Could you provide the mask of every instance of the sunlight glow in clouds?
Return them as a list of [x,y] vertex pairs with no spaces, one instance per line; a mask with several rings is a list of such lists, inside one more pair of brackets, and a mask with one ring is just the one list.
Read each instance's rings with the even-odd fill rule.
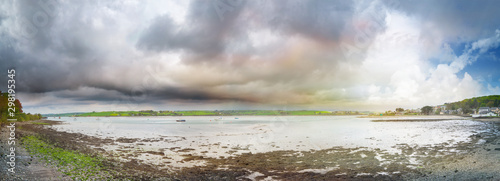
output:
[[[18,89],[26,111],[47,113],[58,112],[146,109],[325,109],[384,110],[398,107],[413,108],[444,103],[482,95],[500,94],[500,74],[490,71],[491,78],[487,81],[468,72],[467,67],[489,61],[500,67],[500,60],[494,60],[500,43],[500,19],[493,8],[497,2],[484,2],[480,5],[470,6],[474,2],[434,1],[411,2],[406,1],[260,1],[192,0],[188,1],[103,1],[98,3],[74,1],[49,1],[53,16],[40,5],[29,1],[5,1],[0,3],[0,57],[2,69],[16,67],[18,74]],[[26,36],[26,27],[34,28],[33,36]],[[47,13],[43,22],[35,18]]]

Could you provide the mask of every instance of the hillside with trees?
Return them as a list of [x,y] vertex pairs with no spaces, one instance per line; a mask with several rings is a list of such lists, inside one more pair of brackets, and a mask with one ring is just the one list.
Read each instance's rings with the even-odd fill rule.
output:
[[449,103],[445,103],[446,109],[447,110],[456,110],[461,109],[464,115],[465,114],[470,114],[472,113],[481,107],[500,107],[500,95],[491,95],[489,96],[477,97],[463,100],[461,101]]
[[0,124],[8,122],[7,121],[7,119],[17,119],[17,121],[22,121],[37,120],[42,118],[42,114],[36,114],[24,113],[22,109],[22,105],[20,101],[16,98],[14,102],[15,110],[15,117],[13,118],[9,117],[8,114],[8,110],[9,106],[8,105],[9,101],[8,100],[8,93],[4,93],[0,92]]

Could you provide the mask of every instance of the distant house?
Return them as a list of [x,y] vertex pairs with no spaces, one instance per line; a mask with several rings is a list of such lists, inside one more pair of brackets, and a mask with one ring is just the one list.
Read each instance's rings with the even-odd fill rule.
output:
[[490,110],[491,111],[495,113],[500,114],[500,108],[498,107],[491,107]]
[[497,116],[499,115],[493,112],[489,110],[491,109],[488,107],[481,107],[480,109],[479,107],[477,114],[471,114],[472,117],[492,117]]
[[499,115],[492,112],[489,112],[485,115],[488,117],[494,116],[498,116]]
[[406,110],[406,113],[421,113],[421,109],[417,108],[419,109],[412,109]]
[[433,109],[434,112],[438,110],[438,109],[445,110],[446,108],[446,106],[444,105],[437,105],[439,106],[434,106]]
[[486,112],[490,112],[490,108],[488,107],[481,107],[477,110],[477,114],[485,113]]
[[438,110],[441,111],[437,114],[445,114],[444,111],[446,110],[446,106],[444,105],[437,105],[439,106],[434,106],[433,108],[433,112],[437,112]]
[[445,110],[441,112],[444,112],[444,114],[457,114],[457,110]]

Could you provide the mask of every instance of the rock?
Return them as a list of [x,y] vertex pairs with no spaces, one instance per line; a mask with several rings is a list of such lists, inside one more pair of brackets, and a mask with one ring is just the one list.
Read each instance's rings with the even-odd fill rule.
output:
[[495,148],[494,150],[500,151],[500,148]]

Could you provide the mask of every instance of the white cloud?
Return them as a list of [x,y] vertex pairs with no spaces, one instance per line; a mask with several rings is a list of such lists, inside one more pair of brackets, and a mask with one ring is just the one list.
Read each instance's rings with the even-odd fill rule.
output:
[[500,42],[500,30],[497,29],[495,32],[495,35],[492,37],[479,40],[473,43],[471,48],[468,51],[469,54],[476,50],[479,50],[479,53],[484,53],[491,48],[495,47],[499,47],[498,46]]
[[500,94],[500,86],[497,86],[495,87],[490,84],[487,85],[488,94],[492,95],[496,95]]
[[[369,49],[365,60],[361,69],[365,73],[361,76],[373,82],[369,87],[369,95],[366,99],[368,104],[376,106],[392,105],[413,108],[428,105],[435,105],[480,95],[482,86],[466,72],[461,80],[456,74],[469,64],[473,62],[477,59],[478,54],[471,51],[467,51],[463,54],[457,57],[446,42],[441,42],[444,51],[440,56],[446,55],[446,60],[434,67],[428,58],[433,56],[422,52],[426,51],[426,41],[421,39],[421,30],[418,20],[396,12],[390,12],[388,16],[392,20],[387,22],[387,28],[384,33],[376,37],[375,41]],[[482,50],[478,53],[486,52],[484,51],[495,45],[497,35],[495,37],[477,41],[473,45],[470,50]],[[386,91],[381,91],[384,86]]]

